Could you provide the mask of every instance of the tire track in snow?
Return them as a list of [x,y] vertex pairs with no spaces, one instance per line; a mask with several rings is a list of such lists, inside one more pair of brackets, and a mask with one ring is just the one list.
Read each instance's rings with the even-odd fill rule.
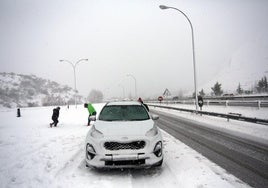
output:
[[169,166],[167,163],[163,162],[163,163],[162,167],[154,167],[147,169],[136,169],[138,170],[132,169],[130,172],[132,179],[132,187],[138,188],[143,187],[147,187],[149,184],[150,186],[151,187],[160,187],[161,185],[165,185],[165,187],[182,187],[180,183],[178,181],[176,176]]
[[[65,162],[63,167],[58,170],[55,175],[56,177],[61,176],[71,171],[69,170],[71,169],[75,170],[77,168],[82,168],[84,164],[84,168],[85,167],[84,150],[83,146],[82,148],[81,146],[78,151],[66,162]],[[82,144],[81,144],[82,146],[84,145]]]
[[233,136],[215,129],[208,128],[204,126],[201,126],[197,123],[193,121],[182,118],[171,116],[165,112],[160,114],[154,110],[154,114],[158,114],[161,118],[158,122],[158,126],[177,138],[186,144],[202,154],[209,159],[213,161],[220,166],[250,185],[256,187],[262,187],[267,184],[267,149],[256,143],[249,141],[245,138]]

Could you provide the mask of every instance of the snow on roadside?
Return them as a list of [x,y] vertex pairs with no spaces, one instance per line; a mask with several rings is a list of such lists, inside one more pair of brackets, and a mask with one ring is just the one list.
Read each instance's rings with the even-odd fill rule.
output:
[[[238,113],[242,115],[242,116],[256,118],[264,119],[268,119],[268,108],[247,107],[233,106],[229,106],[211,105],[205,105],[202,107],[202,111],[213,112],[221,113],[225,114],[232,113]],[[164,102],[161,104],[159,105],[165,106],[175,107],[184,109],[188,109],[195,110],[195,105],[185,104],[168,104]],[[160,104],[158,103],[150,103],[153,104],[158,105]]]
[[[86,133],[91,128],[86,126],[88,114],[87,110],[81,106],[76,107],[71,106],[69,110],[65,107],[61,107],[58,127],[49,128],[53,107],[25,108],[21,109],[22,117],[16,118],[16,109],[10,110],[0,111],[0,177],[1,187],[55,187],[59,188],[78,187],[117,187],[159,187],[163,188],[178,187],[212,187],[210,188],[219,187],[225,188],[232,187],[248,187],[247,185],[198,153],[165,132],[163,130],[164,146],[164,162],[162,168],[157,168],[132,170],[128,169],[124,170],[97,170],[85,167],[84,154],[84,145]],[[93,104],[98,113],[104,104]]]
[[[218,117],[203,115],[202,116],[191,113],[174,110],[159,108],[149,107],[152,109],[168,113],[196,121],[201,122],[205,124],[210,127],[218,128],[224,131],[231,132],[234,134],[242,134],[246,137],[263,143],[268,143],[268,126],[266,125],[259,124],[240,121],[235,120],[231,120],[227,121],[227,119]],[[230,112],[239,113],[243,112],[246,117],[249,113],[252,117],[256,117],[260,118],[267,119],[268,115],[268,108],[262,108],[258,110],[257,108],[233,107],[227,107],[213,106],[209,107],[207,106],[203,111],[222,113]],[[174,107],[188,109],[193,109],[196,107],[192,105],[172,105]]]
[[171,171],[175,175],[179,182],[183,182],[180,187],[190,187],[188,188],[195,187],[227,187],[248,187],[243,182],[232,175],[228,174],[226,171],[197,152],[176,139],[172,136],[167,133],[164,133],[165,160],[166,165]]

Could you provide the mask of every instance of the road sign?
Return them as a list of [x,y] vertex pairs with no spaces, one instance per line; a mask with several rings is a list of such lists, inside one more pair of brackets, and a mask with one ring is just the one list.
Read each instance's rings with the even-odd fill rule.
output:
[[163,99],[162,95],[161,97],[160,95],[158,98],[158,101],[160,101],[160,103]]
[[203,105],[203,100],[202,96],[198,96],[198,104],[201,109]]

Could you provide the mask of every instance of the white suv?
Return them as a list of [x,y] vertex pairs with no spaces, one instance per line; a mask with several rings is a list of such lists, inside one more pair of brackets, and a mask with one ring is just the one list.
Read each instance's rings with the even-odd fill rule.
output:
[[92,166],[98,168],[135,168],[140,167],[161,166],[163,161],[163,143],[161,133],[157,126],[155,125],[154,120],[157,120],[159,117],[155,115],[150,115],[143,104],[136,102],[111,102],[106,104],[101,111],[97,120],[95,116],[91,118],[96,121],[94,124],[89,131],[86,138],[85,151],[86,149],[86,166]]

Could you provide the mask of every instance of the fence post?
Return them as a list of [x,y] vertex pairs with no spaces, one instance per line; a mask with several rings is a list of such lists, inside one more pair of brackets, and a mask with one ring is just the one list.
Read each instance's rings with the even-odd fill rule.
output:
[[19,109],[18,107],[17,112],[17,117],[21,117],[20,107]]
[[261,102],[262,101],[258,100],[258,109],[262,108],[261,107]]

